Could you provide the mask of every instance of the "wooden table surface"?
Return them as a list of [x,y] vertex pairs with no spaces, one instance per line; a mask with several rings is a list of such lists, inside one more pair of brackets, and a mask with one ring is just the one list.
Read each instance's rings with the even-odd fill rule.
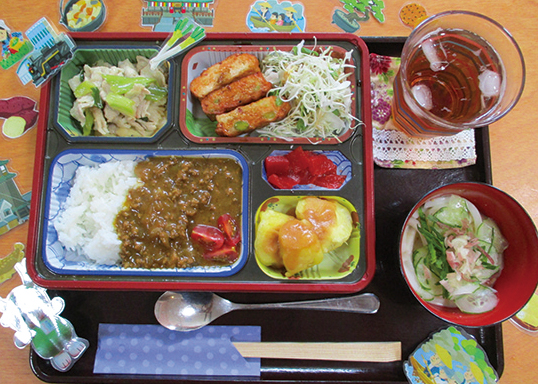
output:
[[[429,15],[451,9],[463,9],[482,13],[498,21],[511,32],[520,45],[526,61],[527,79],[523,96],[515,108],[500,121],[490,126],[491,152],[493,171],[493,184],[513,196],[528,212],[538,224],[538,179],[534,160],[538,139],[534,131],[538,116],[537,100],[538,94],[538,50],[534,47],[538,33],[538,2],[534,0],[520,0],[513,2],[490,0],[419,0],[414,2],[423,5]],[[509,322],[504,322],[503,330],[505,368],[500,380],[501,384],[531,383],[537,378],[536,361],[538,354],[538,338],[522,332]],[[59,23],[59,0],[26,0],[21,2],[3,1],[0,17],[14,31],[25,31],[44,15],[61,33],[67,31]],[[0,133],[0,159],[9,159],[8,169],[18,174],[15,180],[22,194],[30,191],[32,186],[32,174],[37,127],[18,138],[10,140]],[[40,382],[31,371],[28,360],[30,346],[20,351],[13,344],[14,331],[8,328],[0,328],[0,383],[22,383],[27,384]],[[149,27],[141,27],[141,8],[146,4],[140,0],[104,0],[107,10],[107,18],[100,31],[106,32],[125,31],[152,31]],[[245,19],[253,0],[215,0],[215,16],[213,27],[207,28],[207,32],[249,32]],[[363,22],[359,31],[354,32],[360,36],[407,36],[411,30],[399,20],[399,10],[411,0],[387,0],[384,11],[385,19],[383,24],[372,18],[367,22]],[[305,6],[306,32],[343,32],[331,20],[330,16],[336,8],[342,8],[340,0],[309,0],[300,2]],[[7,70],[0,69],[0,99],[24,95],[39,102],[39,91],[31,84],[22,86],[13,67]],[[0,258],[10,253],[15,242],[25,243],[29,224],[25,223],[0,237]],[[16,277],[0,285],[0,296],[5,297],[13,287],[20,285],[20,280]]]

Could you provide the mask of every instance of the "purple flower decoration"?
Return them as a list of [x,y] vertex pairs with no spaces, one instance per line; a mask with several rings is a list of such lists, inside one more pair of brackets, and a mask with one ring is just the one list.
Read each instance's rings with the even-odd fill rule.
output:
[[382,99],[378,99],[374,106],[373,104],[372,107],[372,117],[373,119],[381,124],[385,124],[390,118],[391,114],[391,104],[386,101],[387,100]]

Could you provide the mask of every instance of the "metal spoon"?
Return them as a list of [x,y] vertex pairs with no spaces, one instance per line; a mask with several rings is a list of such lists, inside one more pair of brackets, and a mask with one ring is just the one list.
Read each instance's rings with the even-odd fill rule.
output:
[[336,311],[371,314],[377,312],[380,303],[378,298],[374,294],[368,293],[346,297],[294,302],[255,304],[242,304],[234,303],[210,292],[175,292],[167,291],[157,300],[154,310],[155,315],[160,324],[169,329],[180,331],[190,331],[198,329],[210,323],[215,319],[231,311],[238,309],[244,310],[251,309],[279,309],[286,308]]

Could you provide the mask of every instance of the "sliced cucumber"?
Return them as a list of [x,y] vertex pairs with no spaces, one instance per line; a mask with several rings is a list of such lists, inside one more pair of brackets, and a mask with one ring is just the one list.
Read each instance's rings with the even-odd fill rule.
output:
[[473,314],[482,313],[490,311],[495,308],[499,300],[496,295],[494,290],[488,287],[483,287],[483,286],[473,293],[461,296],[456,299],[455,303],[460,310],[465,313],[469,313]]
[[425,300],[431,300],[435,296],[442,295],[443,289],[439,282],[438,278],[426,267],[425,262],[427,255],[428,250],[425,246],[416,250],[413,255],[413,263],[417,280],[420,286],[427,294],[420,296]]
[[505,250],[507,246],[507,242],[502,235],[500,230],[495,222],[488,218],[483,220],[482,224],[477,228],[476,235],[479,240],[479,244],[486,252],[491,253],[495,252],[500,254]]
[[467,208],[467,205],[464,199],[458,196],[454,195],[449,198],[446,206],[439,209],[433,216],[440,222],[447,225],[454,227],[461,227],[463,219],[470,222],[471,216]]

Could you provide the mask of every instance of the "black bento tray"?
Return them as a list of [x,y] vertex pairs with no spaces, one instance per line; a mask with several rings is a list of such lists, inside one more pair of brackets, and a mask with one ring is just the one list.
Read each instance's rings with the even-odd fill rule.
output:
[[[213,325],[259,325],[262,330],[262,341],[321,342],[401,341],[403,360],[433,333],[450,325],[424,309],[412,295],[401,274],[398,261],[398,245],[400,230],[409,211],[418,200],[429,191],[445,184],[468,181],[492,183],[488,127],[476,129],[477,161],[475,165],[457,169],[435,170],[413,170],[380,168],[376,166],[374,170],[375,182],[376,248],[376,274],[365,291],[375,293],[382,302],[378,313],[372,315],[300,310],[235,311],[214,321]],[[340,383],[345,382],[399,384],[407,383],[401,362],[375,363],[331,362],[302,360],[262,359],[261,376],[257,378],[171,376],[93,375],[93,367],[97,346],[97,335],[99,323],[157,324],[153,314],[154,304],[161,292],[49,291],[50,296],[59,295],[66,301],[65,309],[61,315],[72,322],[78,335],[91,341],[89,349],[68,373],[61,373],[53,369],[48,360],[43,360],[31,351],[30,364],[37,377],[45,382],[66,383],[149,383],[153,382],[166,383],[188,382],[197,383],[257,382],[272,383],[304,382],[309,383]],[[501,375],[504,368],[504,361],[501,323],[494,326],[479,328],[465,328],[483,347],[494,369]],[[277,294],[273,293],[253,294],[236,292],[220,294],[233,301],[254,303],[311,299],[330,297],[326,294]],[[365,38],[371,53],[398,56],[405,38],[373,38]]]

